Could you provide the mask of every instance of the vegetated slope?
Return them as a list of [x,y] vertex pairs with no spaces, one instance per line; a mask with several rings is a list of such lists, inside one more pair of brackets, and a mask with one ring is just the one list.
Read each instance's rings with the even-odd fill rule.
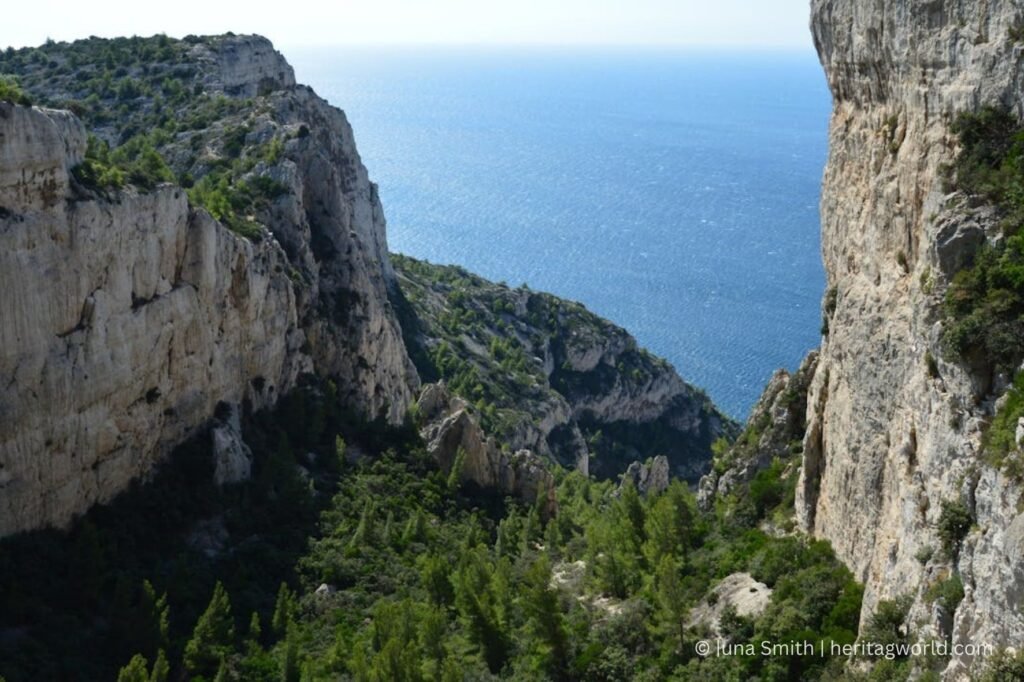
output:
[[624,330],[586,310],[582,305],[523,287],[515,288],[489,282],[458,267],[434,265],[403,256],[392,256],[403,298],[397,306],[410,353],[424,381],[444,380],[450,390],[475,405],[485,430],[514,450],[525,448],[604,479],[622,473],[630,462],[659,454],[667,456],[674,475],[693,481],[707,471],[713,441],[736,433],[736,425],[717,410],[704,393],[685,383],[667,362],[648,353]]
[[861,590],[823,542],[778,535],[763,522],[786,512],[774,502],[750,507],[742,484],[712,512],[699,512],[692,494],[678,481],[642,496],[630,485],[589,481],[578,472],[558,471],[558,513],[547,521],[539,510],[460,483],[459,477],[439,470],[413,428],[368,423],[338,410],[334,385],[319,381],[295,391],[274,410],[245,416],[242,424],[254,452],[253,479],[223,488],[210,484],[213,456],[206,438],[184,445],[163,465],[152,482],[126,492],[110,506],[96,508],[66,532],[36,531],[0,541],[0,673],[10,682],[59,679],[110,680],[122,668],[120,680],[163,679],[277,680],[648,679],[811,679],[842,666],[842,660],[807,656],[696,657],[694,644],[717,633],[736,645],[810,637],[852,643],[857,626]]

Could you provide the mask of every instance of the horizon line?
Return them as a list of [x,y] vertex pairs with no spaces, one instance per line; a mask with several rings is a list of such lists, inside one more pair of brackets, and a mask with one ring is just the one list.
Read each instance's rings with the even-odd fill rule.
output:
[[111,40],[118,38],[148,38],[165,35],[175,40],[182,40],[188,35],[207,37],[229,35],[257,35],[269,39],[276,49],[312,49],[335,48],[370,49],[533,49],[542,48],[566,50],[581,49],[638,49],[661,50],[710,50],[816,52],[812,41],[808,40],[806,44],[789,43],[705,42],[642,42],[636,41],[590,42],[518,41],[477,42],[471,41],[373,41],[305,42],[277,41],[264,33],[223,31],[207,33],[191,33],[178,36],[163,32],[147,34],[89,35],[73,38],[55,39],[48,37],[39,42],[17,45],[11,44],[0,46],[0,50],[15,49],[33,49],[43,47],[49,43],[71,43],[97,38]]

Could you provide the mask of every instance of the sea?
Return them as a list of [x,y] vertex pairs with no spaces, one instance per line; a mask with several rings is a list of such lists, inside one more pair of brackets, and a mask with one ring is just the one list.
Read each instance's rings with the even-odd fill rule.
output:
[[746,51],[721,49],[388,47],[306,48],[283,49],[300,80],[348,114],[362,159],[381,192],[391,250],[436,263],[457,264],[493,280],[528,286],[574,300],[631,331],[642,346],[669,360],[685,380],[704,389],[725,413],[744,420],[775,368],[795,368],[807,351],[819,345],[824,277],[821,263],[818,208],[831,100],[813,50]]

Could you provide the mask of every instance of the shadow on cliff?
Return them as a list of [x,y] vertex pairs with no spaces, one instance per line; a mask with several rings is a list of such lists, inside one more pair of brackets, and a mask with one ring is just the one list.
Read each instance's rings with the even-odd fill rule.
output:
[[[280,583],[297,584],[296,564],[317,532],[321,512],[327,508],[342,472],[351,464],[338,454],[347,450],[349,457],[374,456],[387,449],[409,453],[420,445],[414,429],[358,420],[340,409],[333,384],[316,380],[283,399],[275,410],[243,416],[243,432],[253,455],[251,479],[223,488],[216,486],[209,428],[176,449],[148,483],[136,482],[110,504],[96,507],[65,530],[39,530],[0,540],[0,676],[10,682],[25,680],[111,680],[136,652],[153,659],[160,648],[166,648],[171,661],[180,660],[184,646],[218,579],[228,588],[236,621],[246,621],[255,612],[268,624]],[[159,604],[170,604],[170,631],[161,635]],[[339,449],[337,437],[350,445]]]

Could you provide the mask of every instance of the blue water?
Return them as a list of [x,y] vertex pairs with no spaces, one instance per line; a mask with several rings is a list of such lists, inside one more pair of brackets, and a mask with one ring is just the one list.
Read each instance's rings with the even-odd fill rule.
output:
[[745,417],[774,368],[796,366],[806,351],[818,344],[823,283],[817,210],[830,99],[814,53],[518,49],[507,50],[362,48],[285,50],[299,78],[348,113],[365,164],[380,187],[392,250],[440,263],[456,263],[492,279],[549,291],[578,301],[631,331],[641,344],[670,360],[685,379],[706,389],[719,406],[735,417]]

